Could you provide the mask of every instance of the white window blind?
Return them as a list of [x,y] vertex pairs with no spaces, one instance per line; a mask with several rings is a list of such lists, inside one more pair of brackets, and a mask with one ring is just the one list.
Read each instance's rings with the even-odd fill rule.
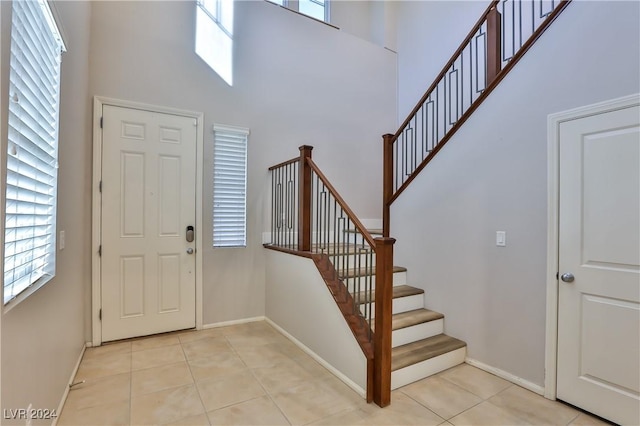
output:
[[65,48],[46,1],[35,1],[13,1],[10,59],[7,174],[6,179],[4,267],[3,300],[5,305],[29,288],[36,289],[55,275],[55,239],[59,98],[61,53]]
[[213,247],[246,247],[246,197],[247,175],[247,146],[249,131],[245,129],[218,125],[214,125],[214,174],[213,197],[214,204],[213,211]]

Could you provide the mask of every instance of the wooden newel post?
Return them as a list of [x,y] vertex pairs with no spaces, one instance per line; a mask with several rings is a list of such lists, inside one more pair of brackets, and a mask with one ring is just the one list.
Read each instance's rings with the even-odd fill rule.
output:
[[390,405],[391,388],[392,310],[393,288],[393,245],[396,239],[383,237],[375,239],[376,245],[376,274],[375,297],[375,320],[374,343],[374,380],[373,401],[381,407]]
[[390,134],[385,134],[383,137],[383,237],[389,237],[390,233],[390,201],[393,194],[393,141],[394,135]]
[[487,16],[487,57],[486,86],[490,85],[501,70],[502,57],[501,56],[501,16],[496,7],[492,8]]
[[299,147],[300,152],[299,173],[299,207],[298,230],[298,250],[303,251],[311,251],[311,215],[312,209],[311,205],[312,201],[312,169],[306,160],[312,158],[312,146],[303,145]]

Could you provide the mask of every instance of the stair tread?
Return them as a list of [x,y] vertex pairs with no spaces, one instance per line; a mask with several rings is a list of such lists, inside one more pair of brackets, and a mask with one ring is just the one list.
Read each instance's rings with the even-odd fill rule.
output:
[[[444,318],[443,314],[433,311],[425,309],[419,309],[400,313],[392,315],[392,331],[401,329],[424,323],[437,320]],[[375,323],[372,323],[371,327],[374,332],[375,330]]]
[[[407,285],[393,286],[393,299],[405,297],[422,294],[424,293],[424,290]],[[371,292],[366,291],[362,291],[355,294],[354,297],[355,302],[359,304],[369,302],[374,298],[375,291],[373,288]]]
[[391,370],[394,371],[444,354],[466,346],[465,342],[444,334],[438,335],[397,347],[392,349],[392,365]]
[[[358,276],[375,275],[376,273],[375,268],[366,268],[354,268],[343,271],[341,278],[353,278]],[[404,267],[400,266],[393,266],[393,273],[405,272],[408,270]]]
[[395,330],[404,328],[419,324],[428,322],[444,318],[443,314],[433,311],[425,309],[419,309],[415,310],[394,314],[392,318],[392,330]]

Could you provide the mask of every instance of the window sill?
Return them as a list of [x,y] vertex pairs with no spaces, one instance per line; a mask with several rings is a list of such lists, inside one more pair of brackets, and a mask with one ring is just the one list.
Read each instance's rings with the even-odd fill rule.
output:
[[54,278],[54,275],[49,275],[42,277],[34,283],[25,289],[15,297],[7,302],[3,307],[2,313],[5,314],[27,299],[31,295],[48,283]]

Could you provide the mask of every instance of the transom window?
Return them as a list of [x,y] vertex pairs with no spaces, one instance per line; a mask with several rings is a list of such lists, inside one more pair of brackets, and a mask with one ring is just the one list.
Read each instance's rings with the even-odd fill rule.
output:
[[330,22],[329,17],[329,0],[267,0],[282,6],[301,13],[321,21]]
[[234,7],[233,0],[197,0],[195,51],[205,62],[211,68],[229,85],[233,86],[233,35]]

